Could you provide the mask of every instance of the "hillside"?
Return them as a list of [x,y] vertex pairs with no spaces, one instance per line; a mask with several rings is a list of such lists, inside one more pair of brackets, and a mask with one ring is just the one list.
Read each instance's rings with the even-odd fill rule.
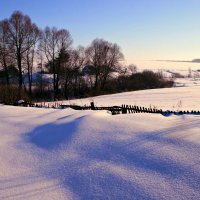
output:
[[[158,89],[144,90],[129,92],[119,93],[111,95],[105,95],[87,98],[83,99],[64,101],[59,101],[56,103],[63,104],[75,104],[83,106],[84,105],[89,105],[93,100],[96,106],[112,106],[116,105],[120,106],[123,104],[134,105],[148,107],[155,107],[159,109],[170,110],[181,110],[179,109],[188,110],[200,110],[200,82],[198,79],[197,81],[190,79],[179,79],[175,80],[182,86],[180,87],[166,88]],[[56,102],[49,102],[50,105],[54,105]]]
[[[26,108],[0,105],[0,113],[0,195],[0,200],[21,199],[31,200],[46,199],[114,199],[147,199],[161,200],[168,199],[200,199],[200,136],[199,132],[200,124],[200,117],[189,115],[164,117],[158,114],[149,114],[111,115],[105,111],[76,111],[69,109],[63,109]],[[172,108],[178,101],[182,101],[182,108],[187,109],[200,108],[199,87],[186,87],[157,90],[150,90],[95,97],[93,99],[98,105],[138,104],[146,106],[153,105],[165,108]],[[73,102],[89,103],[91,99],[86,99]]]

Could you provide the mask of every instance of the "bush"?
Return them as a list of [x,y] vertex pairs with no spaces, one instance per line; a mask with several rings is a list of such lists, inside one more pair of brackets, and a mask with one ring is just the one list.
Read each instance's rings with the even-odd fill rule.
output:
[[123,75],[113,80],[111,80],[107,83],[108,87],[105,87],[105,89],[112,93],[117,92],[122,92],[138,90],[151,89],[157,88],[172,87],[174,82],[173,81],[173,80],[164,79],[160,74],[155,73],[151,71],[143,71],[143,72],[130,75]]
[[10,105],[14,105],[15,104],[17,100],[22,99],[26,100],[24,101],[28,101],[30,100],[28,96],[25,92],[25,91],[22,90],[20,91],[18,86],[14,85],[0,85],[0,102],[6,104]]

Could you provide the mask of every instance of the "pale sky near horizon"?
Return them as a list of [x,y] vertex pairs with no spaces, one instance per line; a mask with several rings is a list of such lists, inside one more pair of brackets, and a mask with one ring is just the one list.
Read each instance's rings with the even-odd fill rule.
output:
[[[102,38],[111,42],[115,42],[120,45],[125,56],[127,64],[132,63],[139,65],[146,63],[146,66],[152,66],[151,60],[191,60],[196,58],[200,58],[200,0],[55,0],[0,0],[0,19],[9,18],[13,11],[19,10],[31,17],[32,21],[42,28],[46,26],[55,26],[59,28],[65,28],[69,30],[74,40],[74,46],[81,45],[86,46],[90,44],[93,39],[98,38]],[[170,66],[181,65],[178,63],[169,63]],[[159,64],[153,61],[154,65]]]

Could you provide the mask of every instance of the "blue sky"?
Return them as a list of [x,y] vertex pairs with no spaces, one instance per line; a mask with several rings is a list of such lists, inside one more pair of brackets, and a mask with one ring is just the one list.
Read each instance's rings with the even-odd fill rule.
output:
[[42,28],[46,26],[55,26],[59,28],[65,28],[69,30],[72,35],[74,42],[74,46],[81,45],[87,46],[94,38],[103,38],[109,41],[118,43],[121,47],[127,61],[127,63],[141,63],[145,60],[150,62],[150,60],[191,60],[195,58],[200,58],[200,0],[0,0],[0,19],[8,18],[14,10],[19,10],[31,17],[32,21]]

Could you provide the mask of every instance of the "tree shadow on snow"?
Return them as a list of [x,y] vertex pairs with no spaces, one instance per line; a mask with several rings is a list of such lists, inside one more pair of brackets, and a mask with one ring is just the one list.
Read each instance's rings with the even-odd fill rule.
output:
[[[165,181],[174,182],[180,183],[188,186],[192,190],[193,190],[197,193],[193,196],[200,198],[200,194],[199,190],[200,186],[200,174],[199,170],[200,162],[200,145],[178,138],[168,137],[170,134],[183,129],[189,134],[191,128],[200,126],[199,121],[193,120],[192,122],[176,125],[169,128],[163,129],[156,131],[139,133],[134,136],[133,142],[129,141],[125,142],[106,142],[99,148],[94,149],[89,152],[90,158],[91,159],[102,162],[103,161],[112,163],[119,167],[122,166],[134,169],[142,170],[142,171],[154,174],[157,174],[165,179]],[[191,160],[176,160],[176,156],[172,156],[178,154],[182,153],[186,155]],[[179,198],[185,199],[192,198],[191,194],[186,194],[184,198],[181,193]],[[173,187],[172,189],[175,193],[179,193],[178,190],[178,184],[177,187]],[[154,186],[158,188],[157,182],[158,181],[154,180],[155,184]],[[199,167],[195,169],[194,167]]]
[[79,123],[84,117],[84,116],[77,118],[74,120],[73,121],[61,124],[51,123],[40,126],[35,129],[30,133],[29,132],[26,136],[26,140],[30,143],[35,145],[40,148],[46,149],[47,150],[51,150],[60,146],[60,145],[68,143],[68,141],[70,141],[76,131],[76,128]]
[[[114,134],[108,130],[104,130],[103,136],[108,135],[108,139],[92,142],[88,140],[80,141],[79,146],[74,146],[74,151],[80,156],[76,159],[67,158],[62,160],[58,159],[53,162],[52,167],[39,172],[50,178],[57,179],[62,183],[63,187],[68,188],[81,199],[124,199],[128,200],[141,199],[174,199],[174,193],[177,199],[196,199],[200,198],[200,172],[193,167],[198,167],[200,160],[200,145],[187,141],[167,136],[182,129],[189,133],[191,128],[199,126],[199,120],[193,120],[193,121],[181,124],[151,132],[142,132],[134,135],[133,138],[126,141],[115,140]],[[36,128],[33,132],[28,135],[29,142],[41,148],[49,150],[53,149],[63,144],[70,142],[72,138],[77,131],[79,124],[83,117],[80,117],[71,122],[64,124],[48,124]],[[133,176],[132,178],[124,176],[123,173],[128,174],[138,170],[152,175],[149,177],[155,177],[155,179],[150,180],[152,188],[147,189],[143,180]],[[191,154],[189,162],[180,162],[174,157],[169,155],[175,155],[181,152],[186,155]],[[163,191],[162,184],[171,185],[170,191]],[[189,187],[193,193],[184,193],[184,189],[185,185]],[[162,178],[162,183],[157,180],[156,175]],[[113,135],[112,141],[109,139],[109,135]],[[83,128],[81,132],[88,131]],[[162,192],[159,195],[155,191]],[[66,148],[66,154],[69,153]],[[95,126],[93,131],[96,131]]]
[[[195,126],[199,126],[199,121],[194,120],[191,122],[172,126],[172,127],[151,132],[145,132],[137,134],[133,142],[129,141],[125,146],[124,141],[120,143],[120,142],[105,141],[101,144],[97,145],[91,144],[87,144],[87,150],[80,152],[82,158],[86,159],[77,165],[81,168],[74,170],[72,170],[69,178],[66,178],[64,184],[70,186],[74,192],[84,199],[156,199],[163,199],[157,194],[153,194],[151,190],[147,190],[141,186],[143,180],[127,178],[126,181],[121,175],[120,170],[129,172],[136,170],[140,170],[153,176],[157,175],[162,178],[163,184],[167,184],[170,188],[171,192],[163,191],[159,181],[155,180],[149,180],[154,183],[150,186],[153,188],[159,193],[164,194],[166,199],[174,199],[173,195],[176,194],[178,198],[185,199],[200,198],[200,194],[199,190],[200,186],[200,172],[194,166],[198,167],[200,163],[200,145],[187,141],[185,141],[180,138],[166,137],[172,133],[179,131],[183,129],[190,134],[190,129]],[[176,156],[171,156],[181,152],[189,157],[191,161],[184,160],[176,160]],[[184,194],[184,187],[188,187],[193,192]],[[89,168],[87,163],[92,163],[94,162],[98,164],[96,166]],[[114,167],[112,172],[109,166]],[[116,174],[115,167],[119,170]],[[113,133],[106,132],[108,135]],[[102,162],[106,165],[101,166]]]

